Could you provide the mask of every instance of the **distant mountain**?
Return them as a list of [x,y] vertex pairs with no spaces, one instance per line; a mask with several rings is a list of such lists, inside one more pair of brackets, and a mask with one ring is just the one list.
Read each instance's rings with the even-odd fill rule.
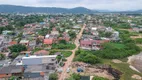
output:
[[142,10],[138,10],[135,12],[139,12],[142,13]]
[[95,9],[92,11],[96,11],[101,13],[102,11],[102,13],[105,12],[111,12],[113,11],[105,10],[97,10]]
[[95,10],[97,9],[94,10],[92,11],[96,11],[100,13],[142,13],[142,10],[138,10],[132,11],[131,10],[125,11],[119,11],[107,10]]
[[64,8],[49,7],[29,7],[21,6],[7,5],[0,5],[0,12],[9,13],[18,13],[16,12],[23,13],[93,13],[97,11],[93,11],[89,9],[82,7],[78,7],[70,9]]

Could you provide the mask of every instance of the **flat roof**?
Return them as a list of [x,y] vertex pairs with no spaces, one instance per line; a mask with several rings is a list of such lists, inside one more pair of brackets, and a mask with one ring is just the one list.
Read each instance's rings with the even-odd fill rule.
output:
[[44,56],[40,56],[32,55],[34,56],[24,57],[21,59],[26,59],[39,58],[46,58],[57,57],[57,55],[50,55]]

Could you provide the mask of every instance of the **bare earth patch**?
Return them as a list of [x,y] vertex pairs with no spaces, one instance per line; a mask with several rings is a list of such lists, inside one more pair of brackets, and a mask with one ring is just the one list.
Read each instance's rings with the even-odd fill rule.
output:
[[128,57],[128,63],[130,64],[130,68],[138,72],[142,72],[142,63],[141,65],[142,61],[142,53],[141,53],[137,55],[135,55]]
[[72,64],[72,70],[71,68],[73,74],[74,73],[78,73],[77,70],[78,66],[80,66],[84,71],[85,72],[81,72],[80,75],[85,76],[97,76],[106,78],[110,80],[113,80],[114,78],[110,73],[109,74],[107,70],[98,69],[96,66],[94,66],[81,62],[75,62],[73,63]]
[[112,62],[117,63],[122,63],[122,61],[115,59],[113,59]]
[[135,74],[131,77],[134,79],[138,80],[142,80],[142,77],[138,75]]

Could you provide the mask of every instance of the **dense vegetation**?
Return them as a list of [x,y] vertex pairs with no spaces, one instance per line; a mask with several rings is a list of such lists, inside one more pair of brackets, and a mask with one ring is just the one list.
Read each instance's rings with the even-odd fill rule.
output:
[[77,61],[81,61],[87,63],[94,64],[102,62],[101,61],[101,59],[97,57],[93,54],[92,53],[91,51],[79,50],[77,51],[76,52],[76,56],[74,60]]
[[0,54],[0,60],[4,60],[5,59],[5,55],[4,54]]
[[99,34],[100,37],[109,37],[107,38],[111,37],[112,33],[110,32],[106,32],[100,31]]
[[15,29],[11,26],[7,26],[5,27],[0,27],[0,34],[2,34],[2,31],[7,30],[13,30]]
[[18,44],[16,45],[10,46],[9,48],[11,52],[17,52],[26,51],[27,49],[25,45]]
[[123,22],[113,23],[110,21],[106,21],[108,22],[104,22],[105,27],[106,26],[110,26],[114,28],[119,28],[126,29],[130,29],[132,27],[128,24],[130,23]]
[[58,74],[57,73],[53,73],[49,75],[49,80],[58,80]]
[[39,36],[40,35],[44,36],[50,32],[49,29],[44,28],[38,31]]
[[131,56],[132,55],[140,52],[140,48],[135,45],[135,43],[130,37],[131,34],[127,31],[121,30],[119,30],[121,39],[123,41],[115,43],[113,42],[109,43],[105,43],[103,46],[103,50],[100,50],[92,53],[95,54],[97,56],[101,57],[102,58],[113,59],[120,58],[124,58],[128,56]]
[[10,19],[15,20],[11,23],[9,24],[14,25],[16,26],[14,27],[18,27],[16,28],[21,27],[22,27],[26,24],[38,22],[42,22],[44,20],[42,19],[46,17],[44,16],[39,16],[35,15],[32,15],[24,17],[22,16],[15,16]]
[[71,38],[71,39],[76,38],[76,33],[73,31],[69,31],[68,33]]
[[142,44],[142,38],[139,38],[135,39],[135,42],[138,44]]

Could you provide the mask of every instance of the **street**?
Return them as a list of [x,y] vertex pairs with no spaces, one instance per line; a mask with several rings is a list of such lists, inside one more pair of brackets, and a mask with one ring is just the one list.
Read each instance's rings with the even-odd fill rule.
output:
[[86,26],[86,24],[84,24],[80,32],[77,36],[74,42],[74,43],[76,46],[77,47],[73,50],[72,51],[72,55],[71,56],[67,58],[67,60],[63,69],[63,73],[62,71],[61,76],[59,76],[59,80],[64,80],[65,79],[67,74],[66,70],[70,67],[71,64],[73,59],[74,59],[75,55],[75,53],[78,49],[79,45],[79,40],[81,39],[82,35],[83,32]]

